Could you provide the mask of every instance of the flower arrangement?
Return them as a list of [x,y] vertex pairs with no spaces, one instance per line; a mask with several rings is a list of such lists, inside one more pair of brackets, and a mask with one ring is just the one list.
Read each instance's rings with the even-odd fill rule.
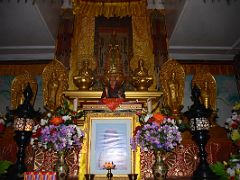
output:
[[220,180],[225,180],[227,179],[236,180],[240,179],[240,161],[238,156],[234,155],[232,155],[227,163],[226,161],[221,162],[217,162],[213,164],[210,165],[210,167],[215,174],[218,175]]
[[[231,155],[231,156],[228,161],[218,162],[211,164],[210,167],[214,173],[220,177],[220,180],[230,179],[232,180],[236,180],[240,179],[240,159],[239,155]],[[225,129],[227,130],[229,137],[235,145],[239,148],[240,146],[240,101],[233,106],[232,113],[231,117],[226,119],[225,125]]]
[[38,147],[50,150],[61,151],[67,150],[76,147],[81,147],[82,141],[81,143],[81,139],[84,137],[84,133],[76,124],[77,119],[81,117],[83,114],[83,112],[76,112],[70,109],[67,101],[64,101],[64,103],[63,107],[57,109],[55,114],[51,113],[47,113],[46,117],[45,117],[41,119],[39,124],[38,124],[33,128],[33,132],[30,144],[31,143],[33,147]]
[[226,129],[228,133],[230,138],[236,146],[240,147],[240,102],[236,103],[233,107],[232,113],[231,117],[226,120],[225,125],[225,129]]
[[135,127],[134,135],[131,140],[131,145],[133,150],[136,150],[137,146],[140,146],[141,149],[145,151],[170,151],[174,149],[177,145],[181,143],[182,139],[181,133],[177,125],[176,120],[171,117],[163,115],[160,113],[150,114],[152,113],[146,113],[146,111],[140,111],[136,113],[139,117],[140,126]]

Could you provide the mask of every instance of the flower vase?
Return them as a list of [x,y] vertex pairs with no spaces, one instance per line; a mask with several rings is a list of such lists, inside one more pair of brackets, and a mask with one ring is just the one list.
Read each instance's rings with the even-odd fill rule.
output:
[[58,152],[58,159],[56,163],[55,169],[58,175],[58,180],[66,180],[68,175],[68,171],[69,169],[65,161],[66,152],[65,151],[62,151]]
[[156,151],[154,152],[155,160],[155,161],[152,168],[154,179],[155,180],[165,180],[167,175],[167,166],[164,162],[163,160],[164,154],[162,151]]

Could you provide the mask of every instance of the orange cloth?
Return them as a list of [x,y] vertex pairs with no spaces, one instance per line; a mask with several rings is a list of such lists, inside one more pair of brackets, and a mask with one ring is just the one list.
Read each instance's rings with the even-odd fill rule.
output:
[[113,111],[118,107],[119,107],[119,106],[123,101],[124,103],[124,99],[120,98],[103,98],[105,99],[101,99],[101,102],[106,105],[107,105],[109,109]]

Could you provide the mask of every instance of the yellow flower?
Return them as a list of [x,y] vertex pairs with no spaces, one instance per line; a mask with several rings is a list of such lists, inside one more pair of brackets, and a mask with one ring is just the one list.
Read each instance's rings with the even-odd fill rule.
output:
[[239,139],[240,139],[240,135],[237,129],[233,129],[235,130],[232,130],[231,137],[233,141],[235,141]]
[[236,103],[233,107],[234,110],[240,110],[240,102]]
[[229,164],[225,161],[223,161],[223,164],[226,166]]

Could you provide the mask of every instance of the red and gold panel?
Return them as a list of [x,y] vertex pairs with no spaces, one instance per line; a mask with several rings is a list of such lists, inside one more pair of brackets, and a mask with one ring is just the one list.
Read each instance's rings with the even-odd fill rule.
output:
[[[168,172],[167,176],[170,178],[171,177],[191,177],[193,173],[197,167],[199,162],[198,152],[198,148],[196,144],[192,141],[188,140],[190,141],[186,141],[174,151],[166,154],[165,157],[165,162],[168,166]],[[228,159],[230,154],[235,151],[232,145],[232,142],[226,139],[215,139],[210,141],[209,141],[206,147],[206,152],[207,150],[208,155],[207,159],[209,164],[213,163],[217,161],[223,161]],[[152,169],[151,169],[154,162],[154,157],[153,153],[149,152],[141,152],[141,175],[142,179],[151,179],[153,178],[152,173]]]

